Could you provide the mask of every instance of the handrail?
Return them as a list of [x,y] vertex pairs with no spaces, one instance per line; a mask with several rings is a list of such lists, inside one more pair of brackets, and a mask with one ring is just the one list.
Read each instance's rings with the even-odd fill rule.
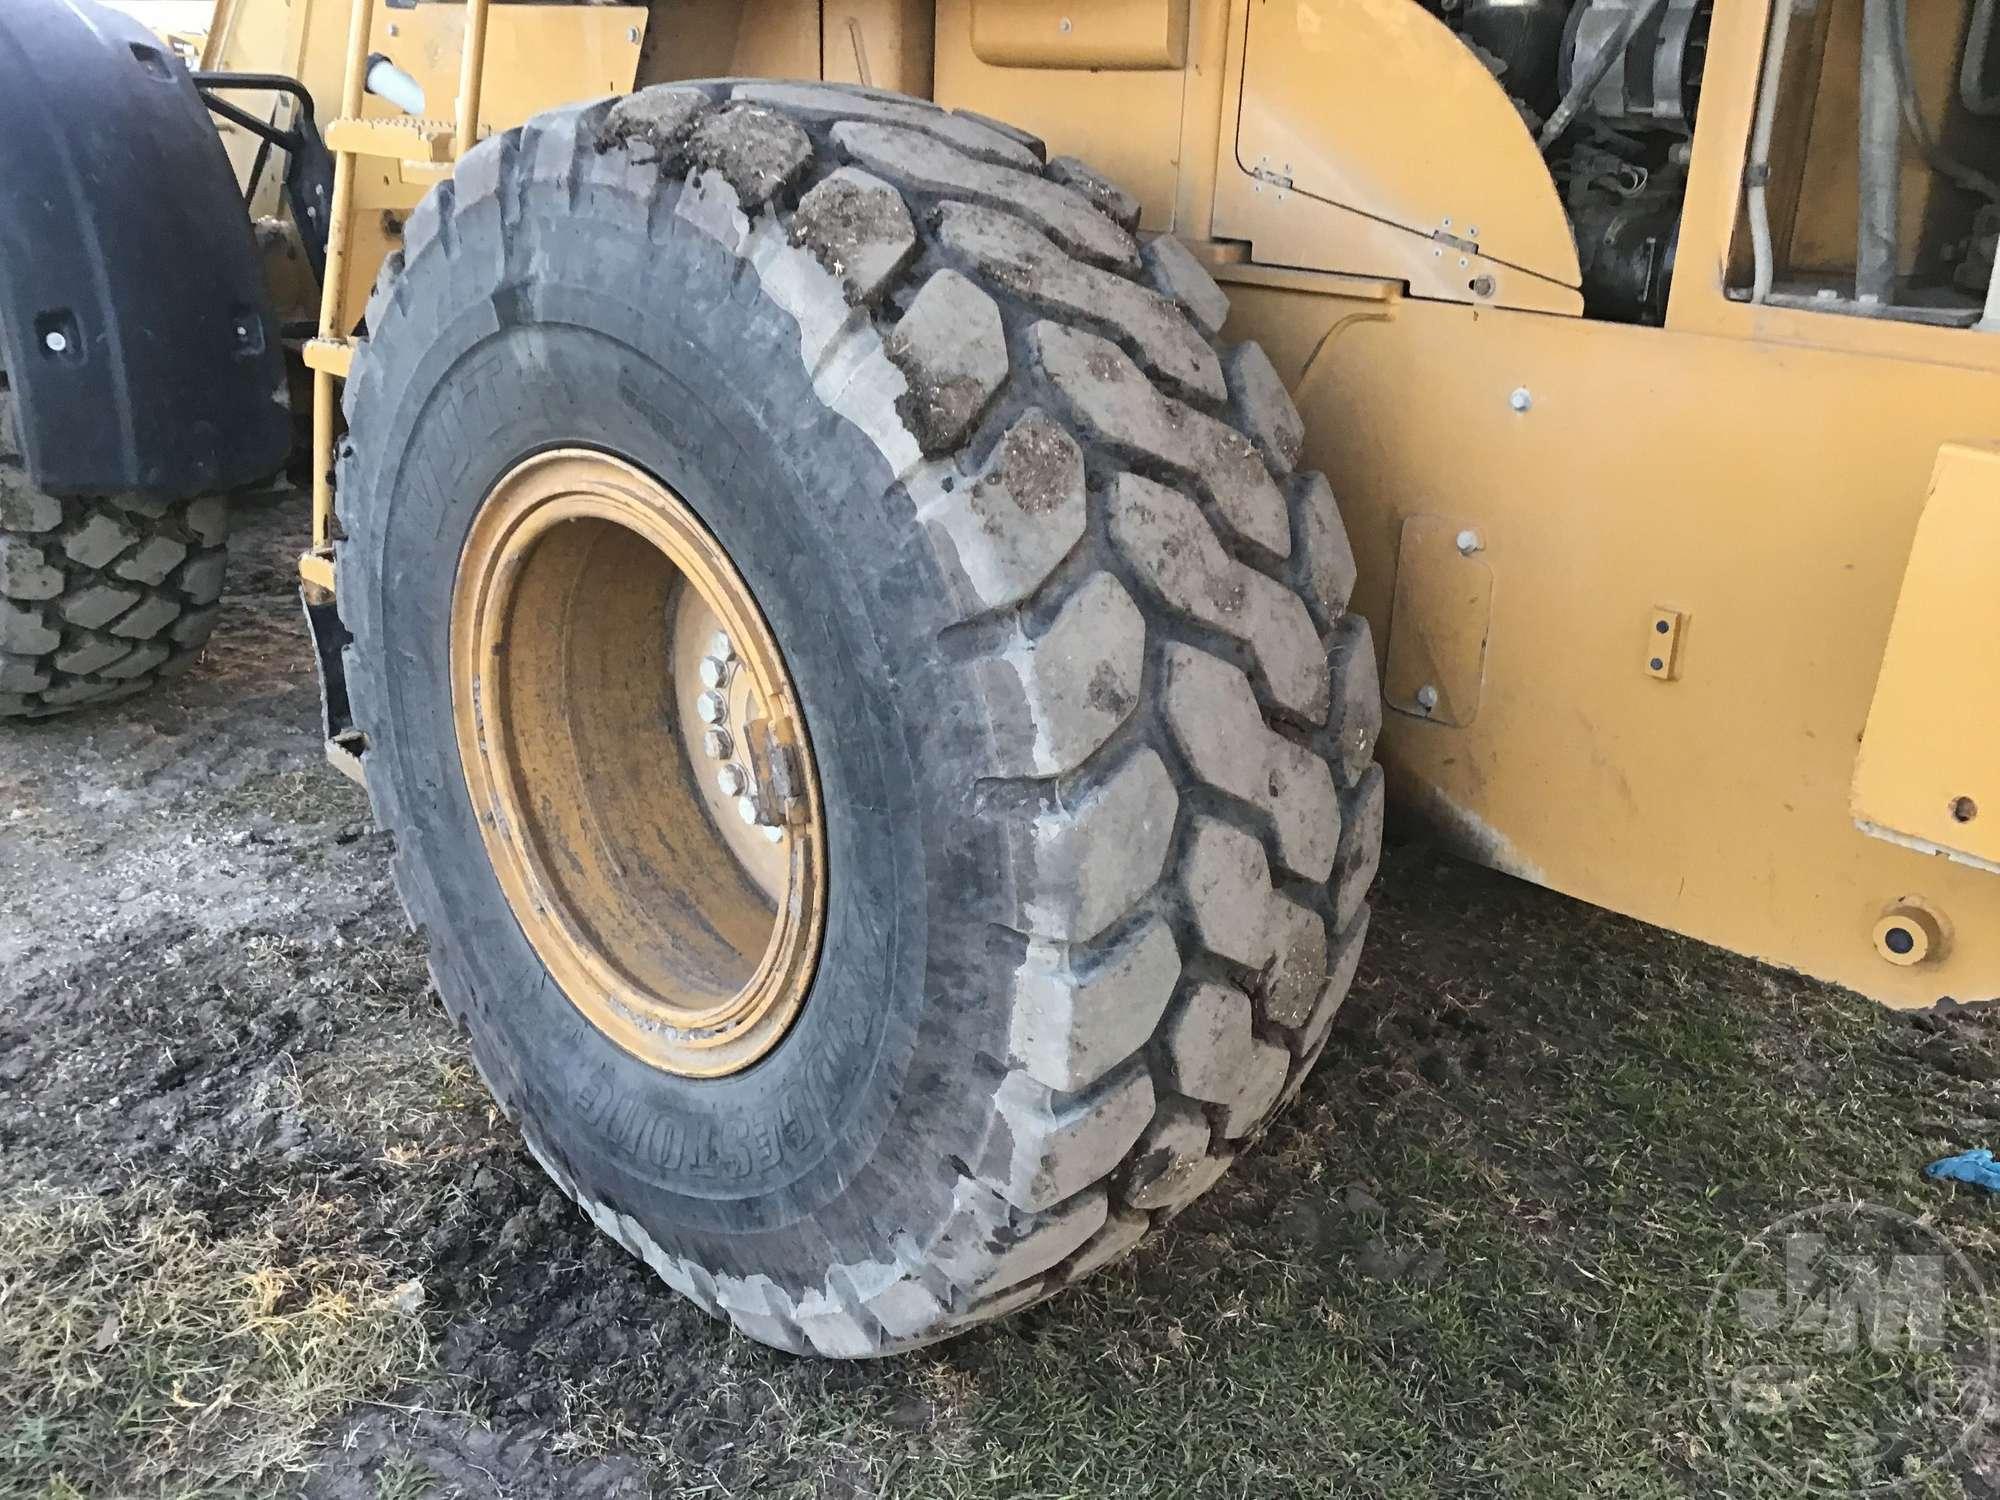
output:
[[[336,148],[318,331],[319,352],[309,351],[312,376],[312,548],[301,562],[301,573],[314,585],[330,590],[334,581],[330,561],[335,379],[344,378],[352,321],[346,302],[346,268],[352,237],[355,152]],[[461,157],[478,139],[490,0],[465,0],[465,26],[451,155]],[[359,120],[363,110],[375,0],[352,0],[339,114],[341,120]]]

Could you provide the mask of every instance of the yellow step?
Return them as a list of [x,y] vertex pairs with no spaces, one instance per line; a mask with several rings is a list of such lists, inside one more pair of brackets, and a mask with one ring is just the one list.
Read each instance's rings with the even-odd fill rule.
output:
[[329,122],[324,131],[325,144],[331,152],[423,163],[449,163],[453,158],[454,125],[444,120],[407,118],[369,119],[342,117]]
[[302,358],[308,368],[328,373],[340,379],[346,379],[350,372],[355,346],[354,340],[315,337],[303,345]]

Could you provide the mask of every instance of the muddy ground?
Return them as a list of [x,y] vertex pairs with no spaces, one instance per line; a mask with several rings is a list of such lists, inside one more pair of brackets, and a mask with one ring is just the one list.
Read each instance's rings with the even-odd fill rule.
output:
[[1805,1480],[1933,1495],[1992,1494],[1983,1303],[1959,1303],[1929,1345],[1821,1360],[1800,1397],[1748,1424],[1712,1397],[1720,1351],[1702,1322],[1712,1294],[1754,1233],[1793,1210],[1856,1199],[1887,1205],[1947,1239],[1973,1277],[2000,1278],[1989,1199],[1918,1178],[1923,1161],[2000,1137],[2000,1021],[1970,1008],[1908,1018],[1400,843],[1386,857],[1371,948],[1335,1042],[1298,1105],[1216,1192],[1132,1261],[1026,1315],[910,1360],[870,1365],[795,1360],[736,1338],[672,1296],[550,1189],[477,1082],[404,925],[363,795],[323,766],[291,568],[304,508],[283,499],[243,507],[223,628],[194,674],[150,698],[0,737],[0,1496],[299,1494],[320,1497],[807,1495],[1790,1494]]

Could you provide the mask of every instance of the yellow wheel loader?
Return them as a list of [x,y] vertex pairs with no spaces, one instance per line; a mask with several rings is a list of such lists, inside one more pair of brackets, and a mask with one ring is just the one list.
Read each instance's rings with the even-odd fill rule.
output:
[[656,0],[648,5],[219,0],[195,70],[90,0],[14,0],[0,17],[0,317],[18,445],[0,458],[0,713],[28,717],[129,689],[191,660],[220,582],[216,496],[281,463],[286,352],[310,416],[311,534],[300,564],[334,763],[363,782],[396,847],[397,884],[487,1081],[553,1179],[673,1287],[760,1341],[839,1357],[895,1353],[1040,1299],[1127,1251],[1220,1178],[1310,1072],[1360,957],[1386,801],[1494,867],[1906,1006],[2000,993],[2000,185],[2000,50],[1991,0]]

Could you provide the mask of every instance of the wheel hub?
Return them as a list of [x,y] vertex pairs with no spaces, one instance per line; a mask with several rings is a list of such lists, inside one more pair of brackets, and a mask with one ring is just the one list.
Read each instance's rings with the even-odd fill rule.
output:
[[572,1003],[620,1047],[681,1076],[714,1077],[748,1068],[774,1046],[800,1011],[816,967],[825,910],[824,822],[806,725],[776,642],[741,575],[683,499],[647,474],[607,454],[565,449],[524,460],[487,496],[461,553],[451,619],[453,713],[463,769],[493,869],[522,932]]

